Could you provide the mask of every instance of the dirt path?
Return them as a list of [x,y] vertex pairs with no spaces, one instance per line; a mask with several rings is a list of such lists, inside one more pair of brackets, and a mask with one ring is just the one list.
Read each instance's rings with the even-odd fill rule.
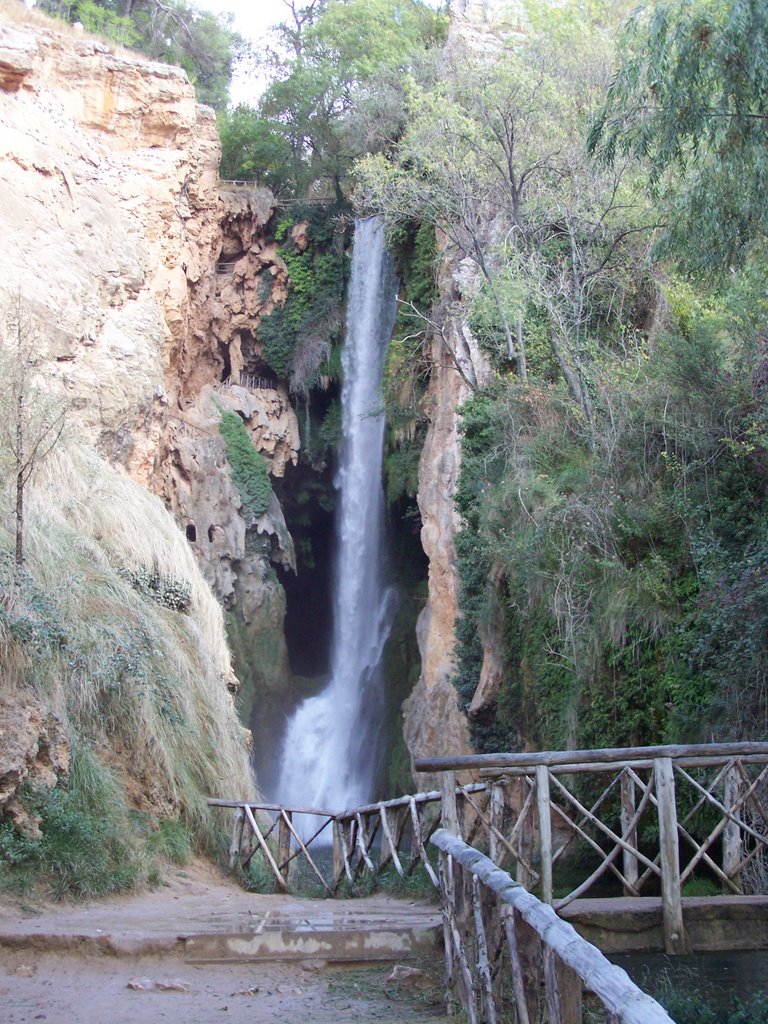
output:
[[356,901],[312,901],[244,893],[236,884],[202,863],[180,871],[170,869],[164,885],[155,891],[90,903],[34,906],[0,897],[0,1024],[30,1024],[39,1020],[62,1024],[212,1024],[228,1020],[258,1024],[280,1021],[314,1024],[443,1022],[441,955],[413,964],[424,973],[407,980],[389,980],[395,963],[342,967],[315,961],[198,964],[185,961],[180,936],[219,929],[243,930],[253,918],[277,913],[361,916],[372,919],[431,911],[413,902],[371,897]]
[[282,1021],[303,1024],[346,1024],[350,1022],[433,1024],[445,1020],[440,1002],[439,977],[433,973],[425,979],[425,990],[387,981],[392,965],[366,969],[318,969],[310,965],[251,964],[191,965],[172,957],[122,958],[10,951],[0,951],[0,1021],[4,1024],[27,1024],[45,1020],[62,1024],[152,1024],[163,1021],[191,1024],[217,1024],[229,1020],[260,1024]]

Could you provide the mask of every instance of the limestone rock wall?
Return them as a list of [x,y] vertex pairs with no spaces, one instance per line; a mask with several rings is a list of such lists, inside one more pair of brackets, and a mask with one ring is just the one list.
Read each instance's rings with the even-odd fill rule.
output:
[[459,581],[456,563],[455,537],[460,524],[454,506],[461,456],[458,407],[471,396],[472,388],[489,373],[489,367],[459,311],[478,285],[476,275],[468,263],[444,260],[439,282],[444,338],[432,338],[432,372],[425,408],[430,424],[420,460],[418,502],[422,520],[421,542],[429,561],[427,603],[420,616],[417,631],[421,657],[420,681],[404,705],[404,733],[412,758],[467,753],[471,751],[467,721],[458,709],[456,691],[451,681],[454,670],[455,627],[458,613]]
[[[252,629],[282,630],[283,594],[270,565],[292,566],[294,550],[277,500],[256,524],[244,521],[217,426],[221,408],[239,413],[275,477],[298,458],[299,429],[285,389],[265,377],[255,336],[259,317],[285,298],[287,275],[278,255],[264,240],[275,201],[267,190],[221,184],[218,177],[220,153],[214,111],[198,105],[185,72],[105,45],[63,25],[36,18],[0,25],[0,305],[19,291],[39,329],[40,370],[53,390],[60,390],[71,403],[70,428],[111,463],[160,496],[186,532],[207,581],[225,605]],[[274,681],[284,686],[288,663],[280,634],[274,661]]]

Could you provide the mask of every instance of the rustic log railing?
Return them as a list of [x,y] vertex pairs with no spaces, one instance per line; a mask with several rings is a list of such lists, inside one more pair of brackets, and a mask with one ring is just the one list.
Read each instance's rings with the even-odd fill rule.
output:
[[444,929],[446,994],[450,1004],[458,996],[470,1024],[493,1024],[505,1018],[507,1009],[514,1007],[517,1024],[536,1024],[544,1018],[551,1024],[582,1024],[583,989],[592,994],[607,1013],[608,1024],[673,1024],[665,1009],[637,987],[622,969],[610,963],[597,948],[579,936],[570,924],[559,919],[551,907],[542,902],[493,863],[489,858],[441,828],[430,839],[440,851],[440,886]]
[[[287,890],[294,865],[301,860],[328,895],[335,895],[345,878],[351,885],[365,873],[378,874],[390,865],[401,878],[409,876],[419,867],[425,871],[433,885],[438,886],[438,878],[427,852],[427,841],[440,824],[442,792],[434,791],[383,801],[341,812],[311,808],[287,807],[275,804],[209,799],[209,806],[229,808],[233,811],[232,834],[229,854],[230,868],[246,868],[259,850],[277,886],[282,891]],[[481,783],[463,788],[457,798],[460,806],[465,792],[473,800],[484,795],[487,787]]]
[[217,384],[221,388],[229,388],[233,386],[238,386],[253,390],[274,390],[276,387],[276,380],[241,371],[236,379],[230,376]]
[[[682,887],[698,868],[719,881],[726,892],[743,896],[749,867],[768,855],[768,743],[744,743],[481,755],[416,760],[417,771],[444,773],[442,820],[452,832],[465,834],[466,809],[471,807],[473,832],[486,842],[491,859],[500,866],[514,861],[518,883],[538,890],[544,902],[559,910],[586,893],[602,876],[613,876],[625,895],[641,896],[654,886],[661,889],[665,947],[668,953],[685,953],[689,948],[682,915]],[[570,891],[554,899],[554,871],[570,859],[578,843],[590,853],[594,865]],[[489,790],[486,798],[454,783],[456,770],[479,770]],[[463,803],[464,814],[460,814],[456,799]]]
[[[390,866],[402,877],[421,867],[436,886],[438,881],[425,844],[440,825],[470,844],[482,846],[499,867],[514,866],[517,881],[559,911],[601,883],[604,895],[641,896],[661,892],[664,945],[669,954],[689,951],[683,915],[683,885],[698,872],[719,882],[726,894],[747,894],[751,877],[768,872],[768,742],[483,755],[417,760],[416,770],[440,773],[440,790],[384,801],[342,812],[217,800],[209,803],[234,810],[231,862],[246,866],[259,850],[280,889],[287,889],[293,865],[302,860],[327,893],[336,894],[344,878],[353,884],[363,873],[377,873]],[[479,770],[483,781],[458,786],[455,774],[459,770]]]

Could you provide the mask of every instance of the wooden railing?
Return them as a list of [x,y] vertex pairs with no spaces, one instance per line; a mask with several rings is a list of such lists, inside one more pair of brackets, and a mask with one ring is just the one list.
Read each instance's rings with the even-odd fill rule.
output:
[[[586,893],[600,880],[612,876],[619,885],[617,894],[640,896],[652,889],[661,890],[665,946],[668,953],[685,953],[688,949],[682,911],[682,887],[698,870],[719,881],[726,892],[743,896],[749,870],[759,864],[765,872],[768,855],[768,742],[483,755],[416,760],[417,770],[444,774],[442,820],[453,833],[467,835],[466,812],[470,806],[473,824],[496,864],[514,863],[517,880],[559,910]],[[579,845],[591,861],[575,885],[558,899],[554,898],[555,872],[567,864],[571,875],[585,859],[573,857]],[[454,782],[456,770],[479,770],[488,787],[483,794],[471,794]]]
[[[519,883],[559,911],[601,883],[603,896],[661,894],[664,944],[669,954],[689,951],[682,910],[683,886],[699,872],[735,896],[765,889],[768,868],[768,742],[485,755],[416,760],[417,770],[440,773],[441,789],[372,804],[342,812],[227,801],[210,802],[234,810],[231,862],[247,866],[258,850],[280,888],[287,888],[295,862],[302,861],[327,893],[336,893],[344,877],[351,883],[365,873],[377,873],[390,865],[402,877],[421,867],[436,885],[436,873],[425,850],[428,839],[439,826],[486,850],[494,864],[513,867]],[[457,785],[456,770],[479,771],[482,781]]]
[[[334,895],[345,878],[352,885],[365,873],[377,874],[391,866],[400,877],[410,876],[420,866],[435,886],[439,885],[437,875],[427,853],[426,843],[440,824],[442,792],[434,791],[383,801],[341,812],[311,808],[289,807],[273,804],[209,799],[208,805],[233,809],[230,867],[246,869],[255,855],[260,852],[279,890],[287,890],[296,863],[301,861],[328,895]],[[465,787],[469,795],[485,790],[485,784]]]
[[244,372],[240,372],[236,380],[230,376],[217,385],[222,388],[229,388],[233,386],[240,386],[251,390],[268,389],[276,389],[276,380],[267,378],[257,375]]
[[583,993],[585,988],[606,1012],[608,1024],[673,1024],[664,1008],[637,987],[622,969],[610,963],[597,948],[579,936],[570,924],[559,919],[552,908],[532,895],[484,855],[441,828],[430,840],[440,851],[440,889],[444,927],[446,988],[449,1004],[458,997],[470,1024],[493,1024],[507,1018],[507,1011],[514,1007],[517,1024],[536,1024],[544,1018],[551,1024],[581,1024],[583,1017]]

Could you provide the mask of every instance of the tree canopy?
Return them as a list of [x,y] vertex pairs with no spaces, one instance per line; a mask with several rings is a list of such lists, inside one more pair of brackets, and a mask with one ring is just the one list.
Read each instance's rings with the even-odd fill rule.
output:
[[[224,166],[233,177],[252,177],[284,192],[303,192],[312,182],[335,186],[337,194],[354,159],[372,145],[370,126],[361,127],[360,110],[370,109],[372,88],[375,81],[377,121],[387,96],[398,89],[397,76],[404,76],[430,47],[444,39],[445,18],[419,0],[317,0],[301,5],[294,1],[288,4],[291,18],[276,28],[274,42],[262,60],[271,80],[255,112],[243,107],[220,117]],[[375,130],[380,133],[386,129],[380,123]]]
[[644,158],[668,223],[664,244],[668,253],[672,248],[690,264],[709,271],[744,261],[753,242],[765,238],[768,217],[768,6],[761,0],[667,0],[640,8],[628,24],[620,65],[589,133],[589,149],[610,165],[629,153]]

